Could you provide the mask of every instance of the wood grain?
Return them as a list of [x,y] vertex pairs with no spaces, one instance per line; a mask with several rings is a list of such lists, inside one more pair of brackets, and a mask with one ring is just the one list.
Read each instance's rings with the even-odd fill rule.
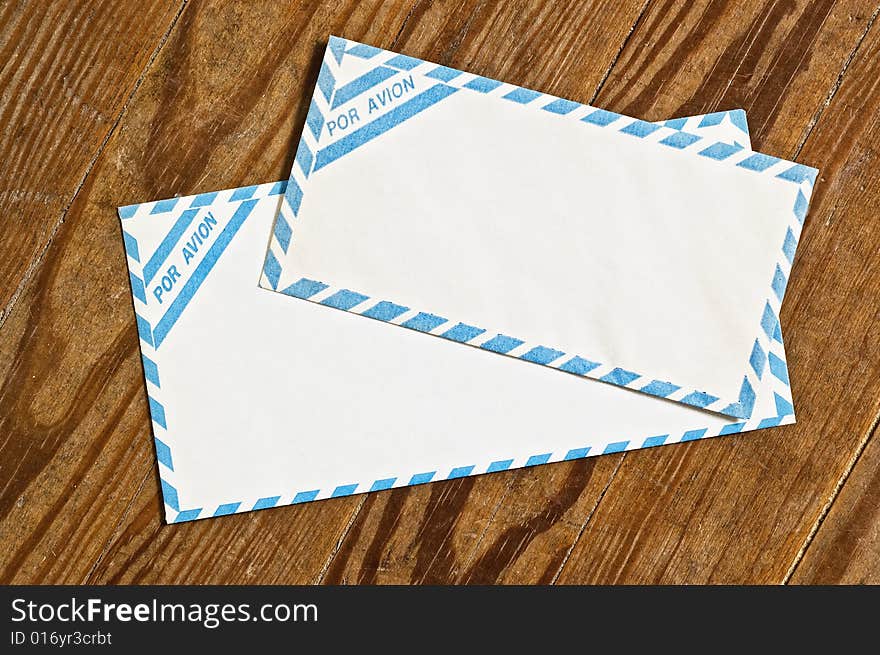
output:
[[[0,240],[24,249],[21,260],[32,272],[0,331],[0,582],[197,583],[781,582],[793,568],[795,582],[877,579],[876,505],[877,445],[868,439],[880,408],[878,315],[880,235],[871,212],[877,203],[878,63],[876,4],[852,1],[691,2],[662,0],[485,3],[477,0],[364,2],[218,2],[188,2],[137,86],[102,147],[54,155],[86,176],[54,237],[38,225],[14,224]],[[280,179],[289,168],[326,37],[330,32],[531,87],[652,119],[744,106],[758,143],[775,154],[799,158],[823,169],[782,314],[798,410],[797,426],[718,439],[170,526],[163,526],[148,415],[115,207],[122,204]],[[15,72],[22,88],[39,84],[40,68]],[[17,113],[7,129],[36,139]],[[93,66],[113,67],[113,57],[101,49]],[[36,180],[55,164],[35,162],[30,174]],[[52,237],[42,258],[25,250]],[[129,98],[118,78],[106,94]],[[0,46],[20,53],[26,47],[7,38]],[[58,102],[64,88],[52,89],[46,101]],[[121,4],[116,10],[130,17],[138,12]]]
[[4,218],[4,228],[0,233],[0,326],[14,294],[52,235],[135,86],[182,4],[181,0],[138,3],[131,0],[108,0],[97,3],[21,1],[4,2],[0,8],[0,162],[0,213]]
[[[254,541],[269,546],[283,534],[295,534],[284,557],[267,552],[270,567],[257,569],[264,575],[290,581],[314,580],[362,498],[346,499],[297,512],[266,512],[234,518],[221,527],[199,522],[182,530],[161,526],[147,409],[115,207],[132,202],[279,179],[291,164],[294,123],[302,120],[308,97],[299,90],[313,86],[325,34],[346,31],[374,42],[381,34],[396,33],[410,7],[409,3],[304,3],[293,10],[278,3],[189,3],[83,186],[39,267],[0,331],[0,443],[3,486],[0,507],[0,580],[16,582],[82,582],[94,571],[95,579],[162,581],[186,579],[247,580],[247,568],[220,566],[231,550],[224,541],[210,538],[213,530],[251,535],[236,542],[250,555]],[[214,556],[194,564],[190,552],[198,545]],[[246,39],[229,38],[238,33],[252,35]],[[114,534],[114,546],[102,556]]]
[[793,584],[880,584],[880,441],[876,427],[865,450],[843,488],[791,578]]
[[[753,124],[769,126],[762,138],[787,145],[792,157],[806,127],[836,84],[838,74],[859,42],[873,14],[858,10],[856,3],[831,9],[821,4],[789,5],[776,20],[785,19],[784,25],[773,24],[775,4],[755,5],[748,16],[728,3],[661,3],[649,6],[608,77],[596,104],[653,119],[745,106]],[[715,541],[691,534],[688,542],[702,557],[723,552],[732,536],[723,532],[738,506],[742,479],[753,479],[755,462],[737,463],[726,460],[739,446],[720,441],[626,455],[630,463],[615,474],[624,456],[617,455],[591,460],[590,474],[578,473],[579,463],[563,463],[533,471],[511,472],[509,485],[472,555],[467,548],[457,562],[445,564],[449,576],[431,582],[545,582],[557,579],[570,549],[592,516],[614,475],[614,498],[623,483],[629,485],[620,496],[620,511],[606,527],[609,541],[594,541],[593,533],[587,531],[580,548],[590,543],[623,559],[640,555],[630,531],[642,532],[637,511],[672,502],[674,510],[691,511],[691,516],[648,521],[658,532],[647,553],[669,558],[682,536],[681,522],[720,522]],[[404,522],[379,527],[388,510],[378,502],[365,504],[355,525],[366,524],[363,531],[351,530],[336,558],[346,557],[343,580],[420,581],[420,573],[404,555],[417,548],[424,552],[419,530]],[[611,570],[587,574],[578,564],[602,560],[592,549],[574,553],[561,582],[643,581]],[[705,487],[689,498],[683,489],[697,480],[710,487],[717,475],[730,481],[720,506],[691,507]],[[447,558],[453,544],[469,537],[480,517],[456,522],[449,534],[436,544],[437,559]],[[750,105],[749,100],[787,92],[793,86],[800,90],[799,102],[773,105],[778,114],[767,116],[763,105]],[[673,572],[664,581],[691,582],[707,574],[709,563],[689,561],[687,568]],[[773,451],[778,435],[772,431],[750,436],[760,458]],[[765,524],[772,531],[778,506],[769,504],[763,516],[750,516],[744,507],[738,520]],[[747,561],[724,580],[751,581],[754,572]],[[417,508],[418,499],[407,499],[404,515],[435,515],[432,507]],[[505,79],[530,87],[527,71],[502,70]],[[569,88],[549,91],[588,101],[593,92]],[[791,53],[800,65],[792,69],[784,54],[792,49],[796,33],[802,54]],[[466,42],[457,56],[479,68],[479,53],[469,56]],[[473,495],[497,494],[496,485],[478,488]],[[578,60],[578,43],[567,44],[569,59]],[[781,486],[770,502],[784,502],[787,489]],[[688,467],[682,468],[682,459],[693,446]],[[649,576],[651,568],[637,565],[634,570]],[[753,53],[749,62],[741,62],[743,49]],[[376,561],[382,562],[380,576],[371,573]],[[633,458],[643,458],[646,466],[632,467]],[[822,480],[827,486],[837,482],[830,474]],[[791,559],[780,562],[779,571],[786,571]],[[670,80],[669,71],[687,71]],[[644,96],[638,90],[659,84]],[[665,102],[638,100],[658,96]],[[707,448],[723,459],[710,459]],[[541,484],[530,483],[538,475]],[[473,510],[465,505],[462,515]],[[340,567],[334,560],[331,572]]]
[[[857,276],[852,281],[873,276],[872,287],[860,290],[857,285],[852,291],[839,287],[832,289],[832,298],[842,303],[861,303],[867,329],[863,332],[848,325],[846,310],[828,318],[829,329],[850,334],[851,346],[834,366],[839,369],[850,368],[852,377],[864,376],[877,382],[880,375],[880,276],[876,264],[880,256],[880,226],[877,221],[877,208],[880,204],[880,178],[876,172],[880,161],[880,31],[875,26],[851,66],[836,97],[807,144],[805,150],[831,152],[832,167],[825,175],[828,186],[825,196],[826,213],[818,215],[828,232],[854,230],[853,239],[824,244],[833,250],[825,259],[851,260],[847,265]],[[869,433],[863,433],[865,447],[847,478],[841,478],[842,490],[796,568],[791,581],[798,583],[845,584],[880,584],[880,421],[880,408],[876,401],[858,410],[856,394],[852,394],[851,408],[873,422]],[[865,248],[853,249],[850,244],[861,237],[868,243]],[[823,261],[823,277],[830,277],[835,270]],[[827,423],[834,419],[830,412],[823,420]],[[854,388],[843,387],[842,395]]]
[[[369,505],[366,514],[350,528],[352,537],[340,559],[331,561],[334,549],[311,547],[310,554],[321,553],[330,568],[317,567],[310,577],[300,577],[289,566],[262,570],[263,580],[271,582],[348,581],[347,562],[360,567],[361,560],[349,551],[357,547],[351,542],[365,538],[373,528],[363,523],[378,519],[383,526],[388,524],[393,506],[404,505],[403,518],[395,523],[413,529],[406,534],[408,552],[399,556],[408,563],[394,572],[395,579],[440,582],[449,574],[444,565],[453,559],[441,550],[451,544],[443,538],[451,527],[465,522],[470,528],[470,536],[464,537],[463,552],[482,533],[474,527],[486,522],[494,506],[492,502],[507,486],[508,476],[502,475],[437,485],[417,490],[402,490],[371,496],[365,501],[359,498],[332,504],[336,509],[332,516],[342,525],[354,518],[354,511],[363,501]],[[543,74],[534,70],[528,50],[532,42],[516,30],[535,31],[535,24],[543,17],[555,15],[539,3],[508,5],[505,12],[499,4],[489,15],[484,4],[475,2],[418,4],[401,19],[396,47],[444,63],[462,66],[455,54],[471,33],[484,35],[466,51],[492,52],[485,42],[485,33],[495,33],[510,53],[502,62],[507,67],[519,66],[535,75]],[[640,9],[634,2],[627,21],[621,21],[619,11],[611,11],[610,7],[620,7],[619,3],[573,4],[580,8],[579,23],[587,24],[591,9],[612,17],[618,22],[616,41],[610,30],[594,24],[591,30],[604,38],[605,59],[592,58],[581,63],[575,81],[592,80],[592,87],[598,84]],[[358,24],[332,28],[341,35],[390,47],[393,43],[360,34]],[[155,484],[143,489],[135,505],[153,514],[154,506]],[[91,579],[97,581],[112,580],[139,581],[113,569],[105,571],[102,564]],[[378,570],[365,567],[356,577],[365,581],[388,581]],[[317,507],[303,507],[303,524],[316,524]],[[551,21],[542,32],[530,38],[547,40],[559,26]],[[109,550],[111,559],[117,559],[118,540],[114,540]],[[204,580],[230,581],[217,571]],[[149,581],[179,580],[169,577],[166,568],[161,577],[145,579]],[[127,569],[141,565],[123,558],[120,563]],[[499,63],[498,57],[484,56],[485,65]],[[151,558],[158,545],[154,544],[141,558]],[[469,516],[462,522],[458,515],[466,506]],[[307,96],[294,90],[290,92],[302,102]],[[584,93],[575,86],[569,86],[569,93]],[[497,71],[483,70],[486,75],[502,75]],[[378,517],[379,506],[383,507],[384,519]],[[286,120],[286,113],[281,111],[278,120]],[[370,556],[368,545],[362,555]],[[470,31],[487,22],[479,31]],[[567,41],[559,49],[564,53]],[[570,10],[562,13],[571,18]],[[386,559],[394,555],[382,553]],[[336,524],[325,518],[320,521]]]
[[[822,169],[781,314],[799,423],[779,429],[659,451],[629,453],[560,575],[560,582],[782,582],[880,410],[880,325],[877,321],[877,299],[880,295],[880,232],[873,217],[878,186],[866,184],[872,172],[860,162],[875,151],[878,102],[875,40],[878,24],[857,52],[857,60],[874,63],[851,67],[843,83],[858,94],[858,103],[848,99],[848,93],[836,93],[798,158]],[[768,119],[755,109],[753,121],[773,126],[763,139],[777,143],[787,141],[775,131],[797,131],[826,94],[817,92],[812,106]],[[835,43],[833,52],[816,51],[819,44],[836,42],[817,35],[809,51],[813,60],[834,58],[845,63],[854,44]],[[765,77],[782,90],[791,86],[786,73],[779,82],[770,74]],[[645,53],[654,63],[663,61],[662,53]],[[792,150],[778,152],[789,157],[798,154]],[[820,3],[812,3],[807,9],[823,9]],[[829,75],[829,89],[836,75]],[[807,90],[815,84],[799,84]]]
[[692,115],[713,109],[746,108],[754,147],[782,156],[792,157],[813,125],[813,121],[876,12],[877,3],[860,0],[790,0],[738,3],[725,0],[699,0],[695,2],[665,0],[651,4],[598,99],[604,107],[656,121],[674,115]]

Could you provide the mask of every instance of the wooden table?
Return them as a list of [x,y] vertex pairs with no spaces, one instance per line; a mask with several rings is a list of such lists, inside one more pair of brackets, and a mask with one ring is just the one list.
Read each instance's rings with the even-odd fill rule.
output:
[[[11,1],[0,3],[0,445],[0,581],[21,583],[837,583],[880,582],[880,51],[878,0],[586,0],[501,2],[450,0],[201,2],[196,0]],[[799,420],[795,426],[171,526],[164,525],[126,267],[115,208],[119,205],[286,178],[326,40],[332,33],[650,120],[741,107],[747,110],[756,149],[821,168],[782,314]]]

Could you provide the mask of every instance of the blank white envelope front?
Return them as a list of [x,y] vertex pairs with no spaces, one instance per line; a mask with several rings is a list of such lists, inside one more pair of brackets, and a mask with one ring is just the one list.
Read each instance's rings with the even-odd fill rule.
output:
[[816,170],[725,143],[619,115],[357,43],[331,37],[281,212],[276,222],[260,284],[266,288],[477,347],[735,417],[751,417],[760,380],[752,360],[781,338],[776,313],[790,264],[789,252],[805,214]]
[[[742,422],[600,383],[589,383],[542,368],[407,331],[256,288],[255,280],[286,183],[281,182],[145,203],[120,209],[166,516],[173,523],[458,477],[736,433],[790,423],[795,421],[782,341],[773,341],[766,355],[753,360],[760,381],[753,418]],[[749,147],[744,114],[740,111],[667,121],[666,125]]]

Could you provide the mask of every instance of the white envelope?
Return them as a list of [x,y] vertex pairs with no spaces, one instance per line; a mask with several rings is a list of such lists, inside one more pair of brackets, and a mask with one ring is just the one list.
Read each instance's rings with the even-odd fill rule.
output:
[[790,266],[790,246],[805,216],[816,170],[705,137],[693,135],[331,36],[261,280],[264,288],[545,366],[739,418],[751,417],[761,379],[754,365],[780,336],[776,314]]
[[[794,421],[782,342],[771,343],[769,365],[761,364],[761,390],[753,419],[740,421],[603,384],[595,383],[422,335],[256,288],[269,231],[287,183],[281,182],[124,207],[120,209],[167,521],[178,522],[294,503],[745,431]],[[739,111],[667,122],[671,125],[749,148],[744,114]]]

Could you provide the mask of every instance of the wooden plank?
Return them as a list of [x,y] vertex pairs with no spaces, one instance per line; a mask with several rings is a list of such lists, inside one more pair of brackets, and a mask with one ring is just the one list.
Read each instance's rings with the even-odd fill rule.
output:
[[583,102],[590,101],[644,7],[646,0],[594,0],[545,3],[538,0],[519,0],[511,3],[469,2],[467,10],[444,3],[418,3],[400,35],[396,49],[410,55]]
[[396,584],[441,583],[456,575],[463,562],[467,560],[494,509],[504,494],[508,483],[508,475],[491,475],[398,489],[369,495],[337,552],[330,562],[321,582],[331,584]]
[[780,156],[792,156],[813,124],[813,118],[876,10],[876,3],[863,0],[810,0],[733,3],[722,0],[665,0],[653,3],[616,64],[599,98],[602,105],[626,114],[657,120],[676,115],[690,115],[718,109],[745,108],[748,113],[753,146]]
[[[880,236],[873,210],[880,201],[880,187],[875,176],[880,109],[880,25],[874,23],[843,79],[842,86],[820,118],[798,158],[822,168],[781,316],[784,328],[799,424],[725,439],[628,454],[563,570],[559,582],[691,583],[708,582],[777,583],[783,581],[826,503],[832,496],[880,411],[880,326],[876,300],[880,295]],[[846,60],[860,29],[853,29],[848,17],[857,15],[870,20],[870,13],[833,6],[822,29],[831,29],[837,38],[820,38],[820,30],[806,49],[814,61]],[[796,103],[769,103],[790,109],[770,119],[757,112],[756,125],[772,125],[763,141],[793,145],[823,95],[817,92],[812,98],[799,93]],[[778,90],[820,88],[815,81],[780,83],[770,70],[762,75]],[[803,35],[818,19],[806,17],[793,28]],[[764,57],[773,62],[781,59],[764,44]],[[814,64],[805,65],[803,76],[815,75]],[[779,43],[787,43],[786,31],[779,29]],[[834,46],[827,52],[817,48],[824,42]],[[777,153],[793,156],[792,148]]]
[[859,460],[811,542],[789,581],[793,584],[880,584],[880,437],[875,427],[873,435]]
[[[0,578],[3,582],[162,581],[251,581],[256,570],[267,580],[290,582],[315,580],[346,527],[361,497],[174,527],[162,525],[144,389],[126,270],[115,207],[132,202],[279,179],[289,170],[295,139],[293,124],[302,121],[327,33],[343,33],[379,42],[397,33],[411,7],[409,1],[368,3],[308,2],[294,9],[276,2],[247,8],[225,3],[189,3],[82,188],[33,277],[0,331],[0,543]],[[228,38],[231,30],[248,38]]]
[[[792,562],[786,531],[813,525],[812,498],[827,495],[826,477],[860,439],[840,436],[877,408],[877,393],[848,366],[857,339],[868,334],[864,315],[847,303],[842,319],[846,332],[832,335],[834,303],[878,290],[869,286],[871,235],[850,186],[827,194],[813,209],[805,236],[819,232],[799,255],[783,318],[789,341],[800,424],[813,440],[783,430],[438,484],[175,526],[162,526],[141,374],[114,207],[119,204],[281,178],[288,169],[323,41],[330,32],[391,47],[424,57],[581,100],[589,100],[632,23],[619,3],[594,3],[592,15],[575,2],[543,8],[536,1],[487,7],[480,3],[356,3],[307,3],[295,9],[262,6],[245,15],[221,4],[191,3],[107,146],[36,273],[0,333],[0,543],[0,580],[22,582],[306,582],[312,581],[521,582],[552,580],[566,561],[560,580],[767,580]],[[642,48],[646,62],[608,79],[607,92],[653,80],[670,47],[683,69],[698,70],[711,89],[752,84],[757,99],[797,87],[801,101],[780,107],[765,99],[766,144],[798,144],[870,17],[857,3],[827,5],[798,3],[751,49],[742,34],[765,13],[780,3],[766,3],[737,14],[706,3],[653,4],[619,59],[627,63]],[[674,88],[653,84],[666,103],[646,106],[649,118],[661,118],[697,95],[686,75],[676,76]],[[813,58],[786,78],[783,43],[790,47],[799,28]],[[717,58],[734,61],[757,47],[761,53],[748,78],[740,67],[729,65],[724,76],[699,67]],[[659,15],[679,16],[664,43],[656,43]],[[843,202],[830,230],[822,229],[823,214],[837,199]],[[804,160],[831,168],[809,141]],[[711,28],[709,38],[691,37],[689,48],[679,46],[694,30]],[[232,24],[247,40],[223,39]],[[863,356],[878,354],[866,337]],[[834,248],[855,258],[836,262]],[[838,361],[821,363],[825,347]],[[843,156],[834,166],[845,169],[852,164]]]
[[798,564],[789,582],[795,584],[880,584],[880,436],[876,427],[873,435],[827,515],[806,550],[802,560]]
[[58,225],[96,154],[113,128],[124,105],[181,6],[181,0],[139,3],[128,0],[108,0],[88,6],[73,2],[9,2],[0,7],[0,156],[4,168],[0,180],[0,207],[4,228],[0,234],[0,325],[13,296]]
[[[863,308],[865,326],[859,331],[847,326],[845,315],[839,315],[835,325],[845,329],[842,337],[851,340],[843,359],[830,352],[825,356],[839,361],[829,364],[838,369],[853,367],[852,377],[860,375],[873,379],[875,387],[880,377],[880,358],[877,353],[880,336],[880,286],[877,282],[876,261],[880,255],[880,227],[877,223],[876,208],[880,202],[880,180],[877,175],[880,137],[880,27],[876,23],[844,80],[840,90],[806,145],[809,151],[830,151],[835,167],[824,176],[835,181],[827,193],[830,210],[825,218],[827,230],[843,231],[851,228],[839,222],[852,213],[859,224],[853,237],[865,239],[870,249],[864,251],[871,262],[858,260],[862,252],[848,249],[845,244],[835,245],[833,259],[853,259],[851,267],[875,278],[873,289],[856,287],[845,296],[836,296],[842,304],[857,304]],[[880,584],[880,424],[880,412],[876,401],[863,409],[869,416],[873,408],[873,429],[865,447],[822,523],[794,571],[791,581],[800,584]]]
[[[571,543],[555,539],[555,530],[564,524],[573,527],[576,534],[581,524],[571,522],[570,516],[581,517],[594,508],[608,483],[618,458],[600,458],[550,465],[562,474],[548,475],[544,467],[495,475],[466,478],[368,496],[322,581],[326,583],[389,584],[411,584],[488,583],[499,581],[531,581],[550,582],[568,553]],[[491,525],[496,534],[486,537]]]

